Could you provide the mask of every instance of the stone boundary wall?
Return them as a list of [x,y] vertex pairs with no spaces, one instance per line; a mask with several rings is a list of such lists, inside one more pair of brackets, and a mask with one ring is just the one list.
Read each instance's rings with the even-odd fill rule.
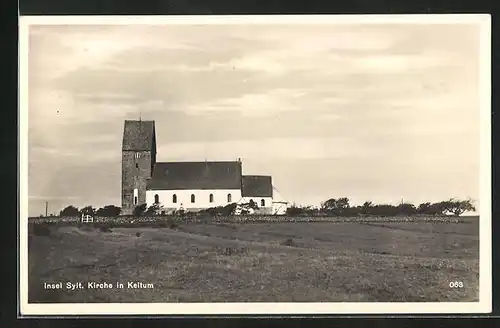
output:
[[[188,215],[184,216],[143,216],[139,217],[129,216],[105,217],[94,217],[94,223],[117,225],[135,225],[152,224],[166,222],[173,222],[186,224],[199,223],[287,223],[294,222],[298,223],[317,222],[344,223],[350,222],[359,223],[420,223],[424,222],[433,223],[459,223],[464,222],[464,217],[437,216],[385,217],[373,217],[369,216],[363,217],[321,217],[317,216],[311,217],[298,217],[267,215],[246,215],[236,216],[218,217]],[[29,218],[28,222],[34,224],[45,223],[79,224],[81,217],[35,217]]]

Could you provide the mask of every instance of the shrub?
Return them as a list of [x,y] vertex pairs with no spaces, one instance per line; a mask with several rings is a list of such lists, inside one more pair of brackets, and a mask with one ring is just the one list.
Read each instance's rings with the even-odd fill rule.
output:
[[133,211],[133,215],[136,216],[140,216],[144,214],[147,208],[147,204],[142,204],[137,206],[136,206]]
[[61,211],[59,216],[62,217],[64,216],[71,217],[79,216],[80,215],[80,211],[75,207],[71,205],[69,205]]
[[96,209],[92,206],[90,205],[85,207],[80,210],[80,214],[87,215],[95,215],[96,211]]
[[148,215],[154,215],[152,216],[162,215],[162,213],[165,213],[164,207],[162,205],[155,203],[156,204],[152,204],[144,213]]
[[287,208],[286,213],[287,215],[292,216],[296,216],[302,214],[302,208],[292,205],[292,206]]
[[225,206],[212,207],[212,208],[205,209],[199,212],[199,214],[207,216],[208,215],[213,216],[211,217],[218,216],[229,216],[233,214],[237,206],[237,204],[236,203],[232,203]]
[[96,215],[98,216],[105,217],[114,217],[118,216],[121,212],[121,208],[113,205],[107,205],[101,208],[100,208],[96,211]]
[[182,209],[178,209],[180,210],[176,210],[172,212],[172,215],[177,216],[178,216],[182,217],[186,215],[186,212]]

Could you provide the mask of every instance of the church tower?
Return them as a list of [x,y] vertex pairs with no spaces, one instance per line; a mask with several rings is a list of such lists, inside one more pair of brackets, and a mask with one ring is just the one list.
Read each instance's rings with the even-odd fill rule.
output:
[[136,206],[146,203],[146,189],[147,181],[151,178],[153,169],[156,162],[156,148],[155,125],[154,121],[138,121],[126,120],[124,126],[122,149],[122,214],[131,214]]

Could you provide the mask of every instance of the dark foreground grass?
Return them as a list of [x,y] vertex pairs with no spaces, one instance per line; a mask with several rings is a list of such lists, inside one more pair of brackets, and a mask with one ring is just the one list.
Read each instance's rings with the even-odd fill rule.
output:
[[[462,223],[316,223],[252,224],[181,224],[176,226],[124,228],[52,225],[37,231],[31,230],[29,246],[29,302],[324,302],[386,302],[477,301],[479,280],[478,247],[478,219],[473,218]],[[88,288],[88,282],[111,283],[114,288]],[[62,289],[50,290],[44,288],[43,283],[62,282]],[[82,283],[83,289],[66,290],[66,282]],[[148,288],[128,288],[128,282],[141,282]],[[451,281],[463,281],[464,288],[449,288]],[[123,283],[123,288],[117,288],[117,282]]]

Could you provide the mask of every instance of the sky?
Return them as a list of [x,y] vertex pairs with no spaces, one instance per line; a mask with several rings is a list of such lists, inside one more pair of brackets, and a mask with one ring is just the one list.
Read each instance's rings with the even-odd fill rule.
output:
[[299,205],[318,205],[329,198],[348,197],[353,205],[369,201],[385,203],[440,201],[453,197],[479,199],[479,25],[385,24],[369,25],[303,24],[257,25],[37,25],[29,28],[28,87],[28,172],[29,216],[45,214],[45,201],[49,202],[49,213],[57,213],[67,205],[86,206],[120,205],[121,181],[121,142],[125,119],[155,120],[158,146],[158,161],[243,160],[243,174],[272,175],[273,183],[281,198]]

